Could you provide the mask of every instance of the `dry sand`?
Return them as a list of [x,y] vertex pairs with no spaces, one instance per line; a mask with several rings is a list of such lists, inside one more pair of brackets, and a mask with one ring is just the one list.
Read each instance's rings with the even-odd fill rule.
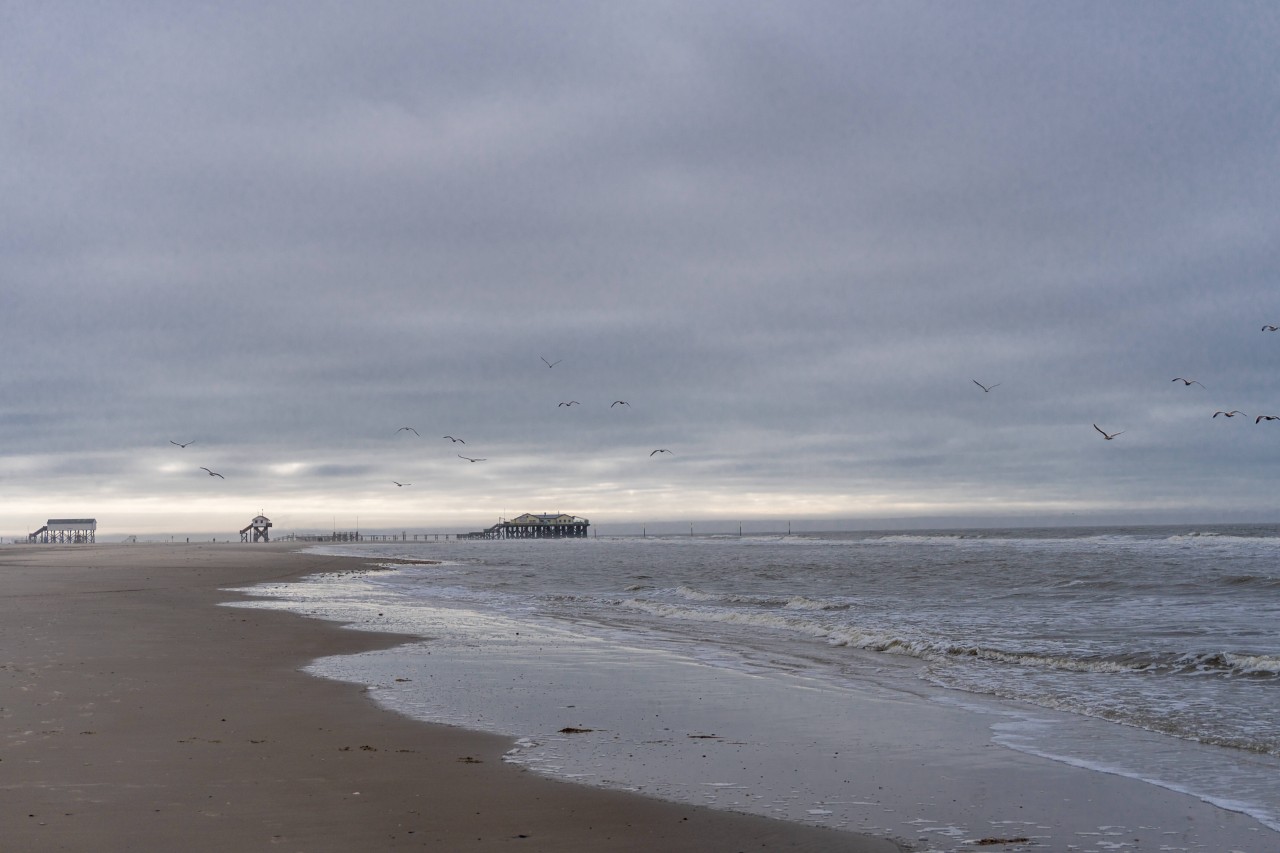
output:
[[317,657],[387,647],[402,638],[342,629],[334,624],[275,611],[219,607],[236,596],[225,588],[361,566],[349,558],[298,554],[284,545],[203,544],[163,545],[11,546],[0,550],[0,851],[383,851],[406,850],[465,851],[898,851],[889,841],[553,781],[502,763],[506,738],[414,721],[377,708],[359,686],[307,676],[299,669]]

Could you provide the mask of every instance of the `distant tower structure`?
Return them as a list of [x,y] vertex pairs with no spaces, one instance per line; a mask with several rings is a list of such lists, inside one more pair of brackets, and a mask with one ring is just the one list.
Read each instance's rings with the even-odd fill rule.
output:
[[240,530],[241,542],[269,542],[269,536],[268,529],[272,526],[272,522],[266,517],[260,514],[252,519],[249,525]]

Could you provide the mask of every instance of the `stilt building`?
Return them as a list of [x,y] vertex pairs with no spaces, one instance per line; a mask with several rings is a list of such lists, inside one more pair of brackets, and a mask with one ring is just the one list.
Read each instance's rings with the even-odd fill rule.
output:
[[487,529],[460,536],[460,538],[504,539],[521,538],[586,538],[590,522],[586,519],[567,514],[538,514],[526,513],[513,519],[501,521]]
[[241,542],[269,542],[269,528],[272,527],[272,522],[262,514],[253,518],[251,522],[244,528],[240,530]]
[[96,527],[96,519],[48,519],[45,525],[29,535],[29,541],[33,543],[52,544],[72,544],[95,543]]

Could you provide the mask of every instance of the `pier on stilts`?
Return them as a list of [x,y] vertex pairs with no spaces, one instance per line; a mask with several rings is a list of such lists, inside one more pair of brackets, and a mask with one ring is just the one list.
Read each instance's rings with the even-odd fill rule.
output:
[[[587,538],[590,524],[588,519],[564,513],[544,514],[527,513],[511,519],[501,519],[494,525],[484,530],[465,533],[372,533],[334,531],[330,533],[290,533],[278,538],[290,541],[321,542],[407,542],[453,540],[538,539]],[[246,541],[252,526],[242,531],[242,539]]]
[[482,539],[575,538],[587,538],[589,523],[587,519],[566,514],[537,514],[527,513],[513,519],[503,520],[485,530],[464,534],[459,534],[458,538]]
[[435,533],[411,533],[388,534],[335,531],[331,533],[290,533],[278,538],[282,541],[321,542],[423,542],[467,538],[467,534]]

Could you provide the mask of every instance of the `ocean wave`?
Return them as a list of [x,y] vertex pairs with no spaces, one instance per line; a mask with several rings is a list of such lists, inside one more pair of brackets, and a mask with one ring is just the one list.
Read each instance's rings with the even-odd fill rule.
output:
[[1173,654],[1133,653],[1120,656],[1078,656],[1030,651],[1014,651],[991,647],[935,644],[926,644],[920,657],[930,660],[966,658],[1043,670],[1099,674],[1198,675],[1214,675],[1228,677],[1266,678],[1280,676],[1280,657],[1226,652]]
[[[707,592],[687,586],[678,586],[673,593],[687,601],[736,605],[748,605],[764,608],[781,608],[795,610],[846,610],[852,605],[848,599],[817,599],[801,595],[785,596],[774,596],[737,593],[717,593]],[[638,591],[630,588],[626,591]]]
[[709,602],[716,601],[741,601],[743,596],[727,596],[723,594],[705,592],[686,586],[679,586],[676,590],[677,594],[688,600]]
[[[661,618],[740,625],[788,632],[820,640],[831,646],[907,656],[932,662],[973,660],[1042,670],[1102,674],[1178,674],[1260,678],[1280,677],[1280,658],[1273,655],[1234,652],[1132,653],[1121,655],[1077,655],[1036,650],[1019,650],[959,642],[946,638],[832,621],[818,615],[837,609],[822,601],[806,602],[794,608],[745,610],[723,607],[704,607],[636,598],[617,601],[619,606],[642,611]],[[699,601],[718,601],[724,599],[703,594]]]
[[[849,638],[844,628],[835,628],[820,621],[777,609],[765,610],[750,610],[700,607],[633,597],[619,602],[623,607],[644,612],[657,617],[700,622],[714,622],[780,630],[826,640],[833,645],[845,645]],[[863,639],[868,645],[893,643],[893,638],[868,635]]]
[[787,610],[808,610],[827,611],[846,610],[851,607],[851,603],[831,600],[815,599],[803,596],[793,596],[782,606]]
[[1280,677],[1280,657],[1272,655],[1222,652],[1190,654],[1178,657],[1170,668],[1187,674],[1206,674],[1254,677]]
[[1077,577],[1058,580],[1048,585],[1052,588],[1063,589],[1080,589],[1105,591],[1112,590],[1127,589],[1134,586],[1132,581],[1105,577],[1101,578],[1095,577]]
[[1219,581],[1222,585],[1233,587],[1258,587],[1264,589],[1280,589],[1280,577],[1260,575],[1231,575],[1222,577]]
[[940,542],[951,542],[977,539],[986,540],[988,536],[980,532],[973,531],[964,533],[958,532],[954,533],[888,534],[871,537],[863,541],[878,543],[917,543]]
[[740,593],[719,593],[707,592],[683,585],[676,588],[674,593],[685,600],[697,602],[750,605],[768,607],[783,607],[791,598]]
[[1028,685],[1024,679],[997,680],[957,677],[955,672],[931,670],[924,675],[926,681],[941,687],[1027,703],[1041,707],[1108,721],[1179,739],[1266,755],[1280,756],[1280,743],[1266,733],[1217,725],[1217,720],[1200,718],[1193,714],[1169,713],[1167,703],[1119,703],[1085,692],[1066,690],[1039,682]]
[[[790,611],[762,610],[745,611],[727,608],[709,608],[634,598],[619,602],[623,606],[663,618],[739,625],[785,631],[821,640],[832,646],[908,656],[924,660],[939,660],[974,657],[1026,665],[1037,664],[1059,668],[1078,668],[1086,665],[1065,658],[1055,658],[1043,655],[1025,654],[958,644],[922,636],[912,636],[896,631],[832,622],[802,615],[815,609]],[[1096,667],[1126,668],[1121,664],[1092,664]]]
[[1019,652],[976,646],[966,647],[958,646],[946,649],[946,655],[951,658],[971,658],[1026,667],[1073,672],[1106,673],[1143,672],[1149,667],[1146,663],[1130,662],[1099,657],[1095,658],[1083,658],[1032,652]]
[[1166,541],[1200,540],[1223,539],[1280,544],[1280,537],[1272,535],[1252,535],[1220,531],[1192,531],[1184,533],[1174,534],[1166,537]]

